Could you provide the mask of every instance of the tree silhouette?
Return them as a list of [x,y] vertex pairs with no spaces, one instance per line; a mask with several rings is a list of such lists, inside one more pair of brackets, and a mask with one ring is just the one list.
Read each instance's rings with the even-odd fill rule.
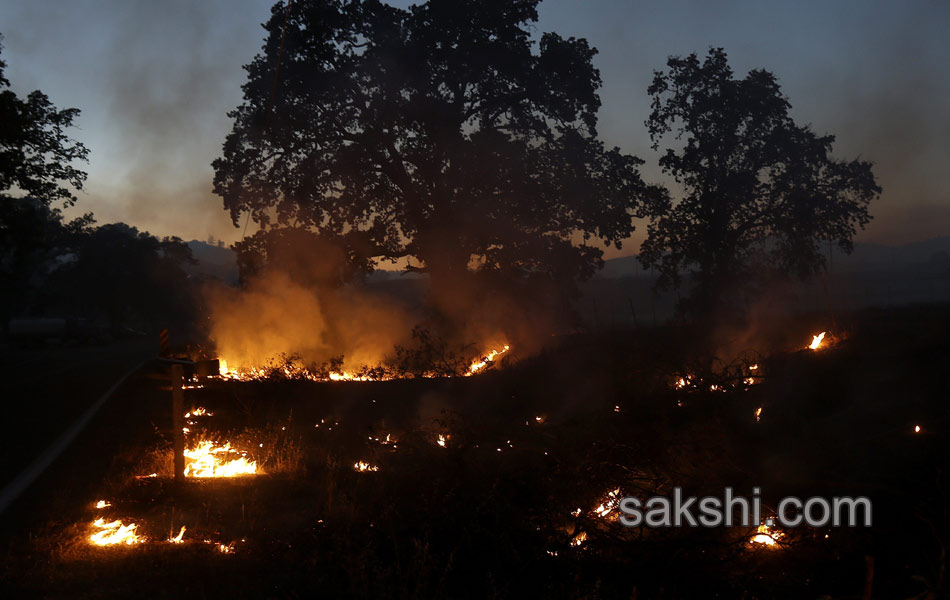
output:
[[656,72],[648,91],[652,98],[652,111],[646,123],[656,150],[667,133],[684,142],[678,150],[668,148],[659,163],[683,187],[685,194],[679,202],[662,207],[651,222],[639,259],[645,268],[656,267],[661,287],[679,286],[683,273],[693,273],[696,286],[690,299],[701,312],[715,311],[732,292],[748,289],[747,285],[773,275],[807,277],[824,269],[821,241],[835,241],[846,254],[852,251],[854,233],[869,222],[868,204],[881,193],[867,161],[838,161],[830,156],[834,136],[818,136],[807,126],[797,126],[788,114],[790,106],[772,73],[754,69],[743,79],[735,79],[723,49],[711,49],[702,63],[695,54],[668,59],[668,72]]
[[78,109],[57,110],[43,92],[33,91],[22,101],[10,88],[10,82],[4,77],[5,62],[0,59],[0,193],[5,201],[9,191],[14,190],[48,204],[60,201],[68,205],[75,203],[76,197],[67,186],[80,190],[87,174],[71,165],[74,160],[86,160],[88,151],[83,145],[70,139],[65,132],[79,113]]
[[78,235],[91,224],[93,218],[89,214],[65,224],[59,207],[75,204],[76,198],[71,189],[81,189],[87,174],[72,165],[73,161],[85,161],[89,152],[82,144],[69,139],[65,132],[79,113],[78,109],[57,110],[44,93],[35,90],[22,100],[10,88],[10,82],[4,75],[6,63],[0,59],[0,314],[7,315],[28,310],[32,299],[30,283],[36,276],[43,276],[56,256],[69,251],[74,245]]
[[238,226],[245,211],[262,227],[287,226],[310,228],[326,239],[336,239],[353,262],[365,264],[372,258],[416,260],[432,276],[433,287],[474,270],[540,274],[562,281],[590,276],[601,263],[600,242],[618,246],[633,230],[632,217],[660,192],[643,184],[637,169],[642,160],[605,147],[595,136],[600,78],[591,61],[596,51],[584,40],[544,33],[536,43],[530,35],[539,0],[431,0],[404,10],[373,1],[302,0],[274,6],[263,51],[248,67],[243,104],[230,114],[236,121],[214,166],[216,190]]

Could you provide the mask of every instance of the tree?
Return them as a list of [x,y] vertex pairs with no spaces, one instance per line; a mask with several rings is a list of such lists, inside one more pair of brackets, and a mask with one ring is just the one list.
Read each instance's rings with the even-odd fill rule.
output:
[[54,273],[48,286],[53,295],[68,300],[70,309],[89,316],[107,319],[112,326],[130,325],[155,329],[173,322],[179,329],[194,322],[195,291],[184,269],[195,262],[189,247],[175,236],[161,239],[123,223],[113,223],[91,229],[84,234],[73,259]]
[[83,145],[68,138],[65,132],[79,112],[75,109],[56,110],[45,94],[35,90],[22,100],[10,88],[10,83],[4,75],[6,63],[0,59],[0,315],[27,310],[32,301],[31,282],[46,275],[57,257],[69,252],[82,232],[92,223],[92,217],[88,214],[69,223],[64,222],[60,207],[75,204],[76,198],[70,188],[81,189],[87,174],[71,165],[73,161],[85,161],[89,152]]
[[80,190],[87,174],[71,165],[73,161],[85,161],[89,153],[85,146],[70,139],[65,132],[79,113],[78,109],[56,109],[45,94],[34,90],[22,101],[10,88],[10,82],[4,77],[5,62],[0,59],[0,193],[6,201],[11,190],[44,202],[48,206],[55,202],[73,205],[77,198],[67,186]]
[[590,276],[601,263],[602,252],[593,241],[617,246],[633,232],[632,217],[661,192],[644,184],[638,174],[639,159],[605,147],[595,134],[600,75],[591,62],[596,51],[584,40],[544,33],[537,43],[530,37],[538,0],[432,0],[403,10],[375,1],[302,0],[273,6],[263,52],[248,66],[243,103],[229,115],[236,121],[214,166],[216,189],[237,226],[245,212],[263,227],[284,226],[313,229],[324,239],[335,239],[355,264],[373,264],[373,259],[410,259],[422,264],[408,268],[430,272],[433,286],[452,284],[471,269],[538,275],[564,281]]
[[658,162],[685,190],[681,201],[661,207],[652,220],[639,258],[645,268],[656,267],[661,287],[679,286],[684,272],[694,274],[696,286],[690,299],[704,312],[718,309],[732,290],[748,289],[746,285],[772,275],[806,277],[822,271],[825,265],[821,241],[834,241],[846,253],[853,251],[853,234],[869,222],[868,204],[881,193],[868,161],[837,161],[830,156],[834,136],[818,136],[807,126],[797,126],[788,113],[790,105],[773,74],[763,70],[751,70],[744,79],[735,79],[722,49],[711,49],[702,63],[695,54],[668,59],[668,72],[656,72],[648,91],[652,98],[652,111],[647,123],[654,150],[669,132],[686,141],[678,151],[669,147]]

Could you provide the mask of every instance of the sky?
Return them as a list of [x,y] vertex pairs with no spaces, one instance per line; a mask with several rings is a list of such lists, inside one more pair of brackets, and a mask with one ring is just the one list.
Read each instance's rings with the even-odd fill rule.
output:
[[[950,49],[950,2],[856,0],[776,2],[762,0],[694,1],[543,0],[537,31],[586,38],[600,51],[594,61],[604,81],[599,129],[602,139],[646,160],[641,172],[648,181],[665,182],[644,126],[650,107],[646,90],[654,70],[663,68],[668,57],[723,47],[737,76],[761,67],[776,74],[798,123],[811,125],[818,134],[836,134],[835,157],[871,160],[884,194],[870,207],[874,219],[856,241],[898,245],[950,234]],[[0,7],[6,75],[18,95],[40,88],[58,108],[75,107],[82,111],[71,136],[89,146],[88,180],[72,215],[92,211],[99,223],[123,221],[158,235],[204,240],[211,236],[229,243],[242,237],[212,189],[212,163],[232,125],[226,113],[240,103],[245,65],[260,51],[272,0],[4,0]],[[640,226],[632,239],[611,256],[635,254],[646,227]]]

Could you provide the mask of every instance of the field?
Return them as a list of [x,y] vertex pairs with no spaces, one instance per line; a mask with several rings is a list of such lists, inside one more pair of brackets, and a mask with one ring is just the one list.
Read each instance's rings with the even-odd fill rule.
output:
[[[937,597],[945,590],[948,488],[941,451],[946,446],[950,313],[944,305],[839,314],[834,326],[818,317],[801,317],[760,327],[754,340],[724,340],[716,361],[697,341],[703,334],[683,327],[658,327],[554,337],[541,354],[519,357],[517,349],[475,377],[364,382],[204,380],[185,392],[189,448],[201,440],[232,444],[229,457],[257,465],[253,476],[173,479],[168,367],[155,360],[122,387],[78,440],[4,517],[0,594],[4,597],[354,597],[838,598]],[[758,486],[766,513],[784,496],[867,496],[873,501],[873,527],[769,529],[764,540],[756,528],[627,528],[618,521],[620,497],[668,495],[675,485],[691,495],[722,496],[725,485],[748,497]],[[89,543],[96,518],[136,525],[139,543],[100,547]],[[818,351],[805,348],[814,333],[827,329],[832,335]]]

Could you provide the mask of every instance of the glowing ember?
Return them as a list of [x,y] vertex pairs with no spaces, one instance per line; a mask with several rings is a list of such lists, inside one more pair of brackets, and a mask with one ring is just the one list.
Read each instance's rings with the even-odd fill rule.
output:
[[390,434],[386,434],[385,438],[369,436],[369,440],[377,442],[382,445],[392,445],[394,449],[397,447],[396,444],[397,440],[392,439]]
[[493,362],[495,358],[509,351],[510,347],[509,345],[505,344],[501,350],[492,350],[482,358],[472,362],[466,375],[467,376],[473,375],[480,371]]
[[756,533],[750,540],[750,544],[758,544],[767,547],[778,548],[778,540],[784,536],[782,532],[773,531],[769,526],[762,524],[757,528]]
[[107,508],[113,506],[108,502],[104,500],[100,500],[96,503],[95,507],[96,509],[100,509]]
[[821,332],[820,334],[813,336],[813,340],[808,348],[812,350],[818,350],[821,345],[824,338],[827,332]]
[[186,527],[182,526],[177,536],[171,537],[168,540],[168,542],[178,544],[183,543],[183,535],[186,531]]
[[188,412],[186,412],[184,416],[186,419],[194,417],[205,416],[213,416],[213,413],[207,410],[203,407],[197,407]]
[[575,536],[571,542],[571,546],[578,547],[582,546],[587,539],[587,533],[582,531],[576,536]]
[[[231,448],[230,443],[227,443],[223,446],[216,446],[214,442],[206,440],[200,442],[193,448],[184,450],[186,462],[184,473],[186,477],[206,478],[217,477],[230,477],[257,474],[258,470],[256,461],[249,461],[243,453],[239,453]],[[241,454],[237,458],[229,459],[231,454]]]
[[374,472],[379,470],[379,467],[375,465],[372,465],[363,461],[358,461],[360,462],[355,463],[353,467],[357,472]]
[[608,493],[605,498],[598,507],[593,510],[594,514],[601,518],[605,518],[619,506],[620,500],[620,489],[616,488]]
[[123,525],[120,519],[112,522],[105,522],[105,519],[100,518],[93,522],[93,527],[98,528],[97,532],[90,535],[89,539],[92,544],[100,546],[107,546],[123,544],[130,545],[141,543],[145,541],[143,537],[136,535],[135,531],[138,526],[135,524]]

